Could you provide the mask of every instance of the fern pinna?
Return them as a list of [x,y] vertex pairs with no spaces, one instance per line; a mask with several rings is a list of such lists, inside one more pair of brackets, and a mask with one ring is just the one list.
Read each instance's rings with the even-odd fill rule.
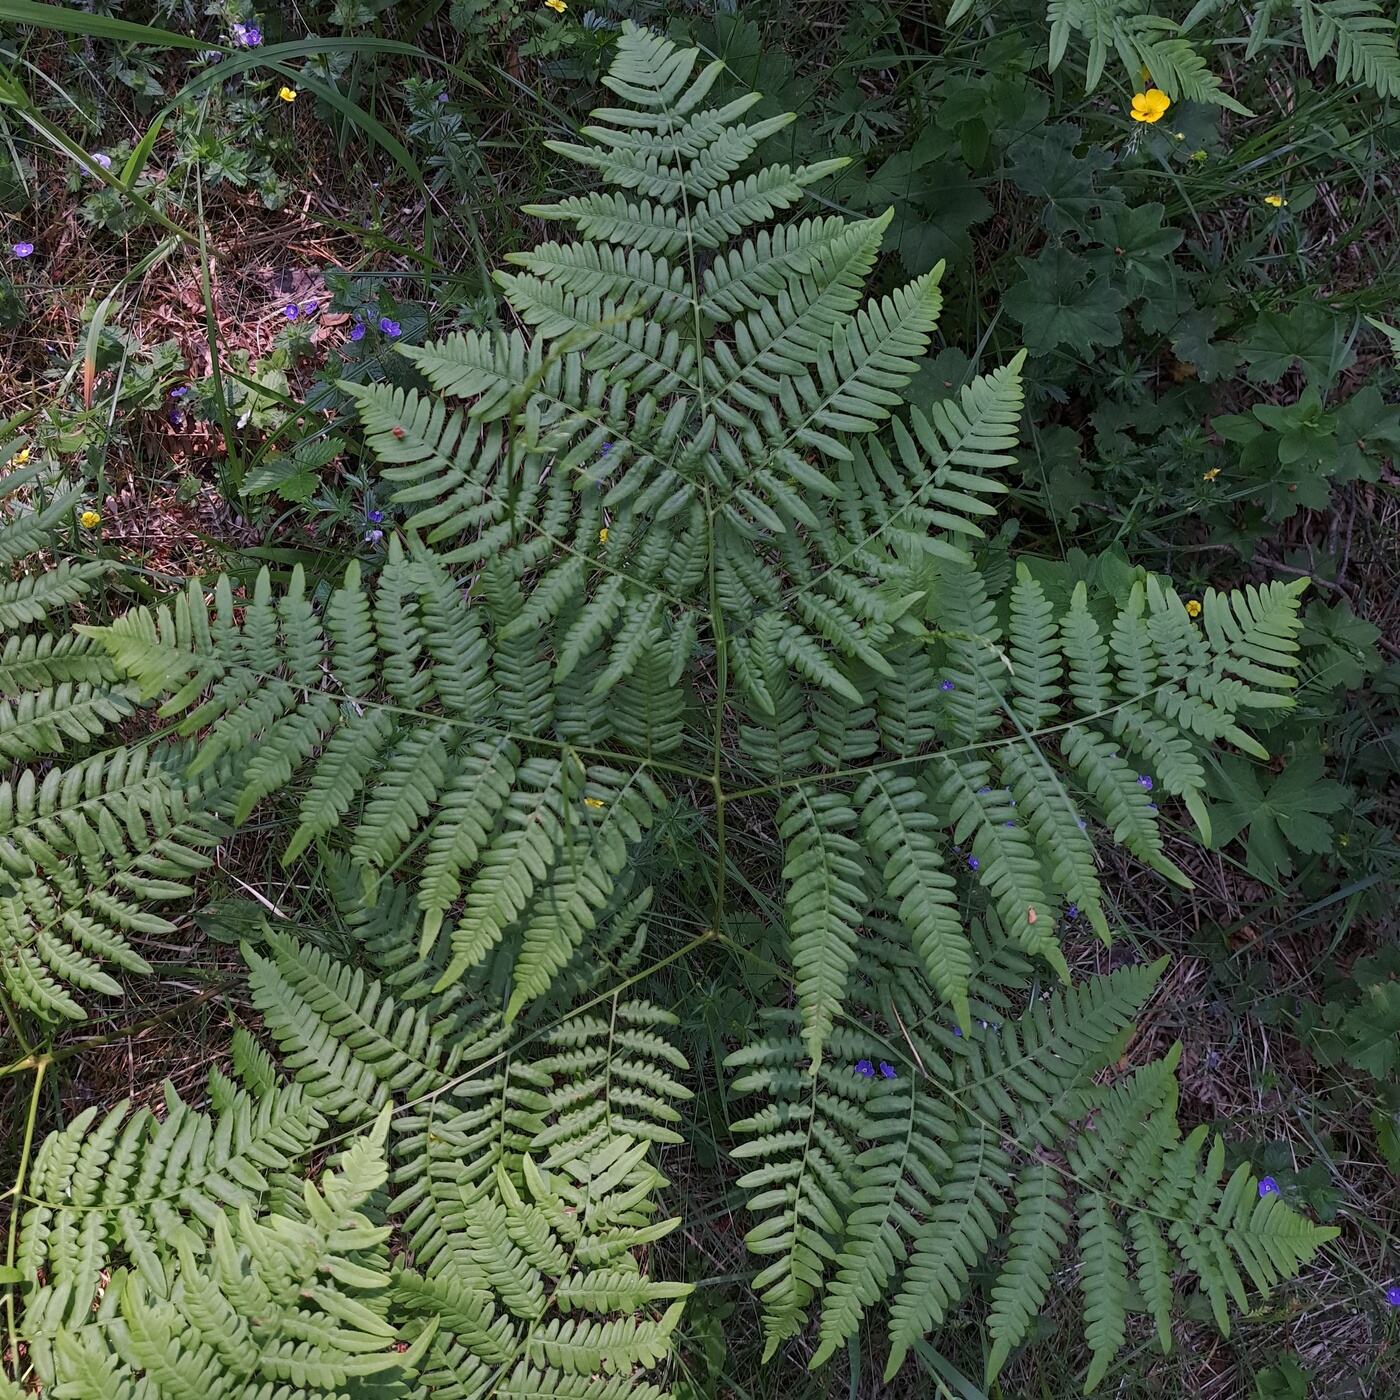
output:
[[765,1264],[755,1283],[763,1293],[768,1353],[804,1327],[812,1304],[822,1308],[814,1367],[845,1345],[873,1304],[888,1308],[889,1376],[912,1348],[966,1296],[979,1263],[995,1262],[986,1315],[989,1384],[1048,1300],[1051,1277],[1072,1244],[1079,1267],[1091,1390],[1124,1344],[1131,1278],[1168,1349],[1175,1274],[1191,1276],[1228,1334],[1228,1303],[1247,1306],[1247,1284],[1264,1290],[1291,1274],[1336,1232],[1299,1217],[1241,1166],[1222,1184],[1224,1144],[1200,1129],[1184,1137],[1177,1123],[1175,1069],[1180,1047],[1104,1089],[1096,1079],[1118,1056],[1164,965],[1132,966],[1060,991],[1007,1001],[1016,966],[980,955],[989,973],[973,990],[978,1017],[968,1033],[932,1014],[928,998],[911,978],[909,954],[876,936],[862,942],[867,971],[854,1002],[860,1017],[832,1034],[833,1057],[811,1074],[797,1023],[789,1013],[776,1013],[767,1038],[730,1056],[734,1092],[764,1099],[756,1114],[735,1124],[750,1207],[761,1219],[748,1239]]
[[99,646],[69,628],[69,611],[96,590],[108,567],[98,560],[65,557],[46,567],[43,556],[72,528],[82,494],[35,463],[8,472],[0,483],[0,638],[0,750],[9,765],[0,782],[0,987],[15,1006],[47,1023],[85,1020],[89,995],[118,996],[123,991],[113,972],[149,973],[136,940],[172,933],[176,926],[154,908],[187,898],[226,829],[219,819],[219,773],[191,785],[184,779],[190,755],[148,743],[81,752],[134,712],[137,691]]
[[[570,1395],[600,1399],[663,1392],[639,1378],[667,1358],[688,1285],[649,1279],[638,1254],[680,1223],[660,1217],[654,1196],[667,1183],[650,1158],[656,1144],[677,1141],[674,1106],[690,1094],[673,1076],[687,1066],[664,1036],[674,1018],[644,1002],[614,997],[518,1041],[478,1003],[423,1011],[401,1004],[377,981],[275,934],[263,948],[246,948],[254,996],[293,1080],[244,1032],[235,1037],[232,1074],[210,1077],[210,1113],[192,1111],[167,1089],[166,1114],[88,1111],[43,1144],[35,1160],[19,1262],[27,1277],[45,1280],[26,1300],[23,1336],[42,1383],[81,1400],[145,1396],[343,1396],[356,1377],[382,1377],[400,1397]],[[355,1134],[319,1188],[303,1177],[329,1120]],[[387,1249],[391,1227],[401,1233],[401,1249]]]
[[[1166,579],[1139,570],[1112,586],[987,540],[1024,414],[1021,355],[932,404],[906,402],[938,323],[940,272],[870,294],[889,219],[805,215],[808,189],[841,163],[763,164],[763,149],[791,118],[750,119],[759,96],[729,91],[724,65],[627,24],[605,83],[621,102],[556,150],[606,186],[529,210],[578,234],[515,256],[498,279],[513,325],[400,348],[412,386],[347,385],[401,525],[372,575],[223,577],[79,634],[196,749],[178,759],[186,791],[213,784],[234,827],[256,819],[288,872],[328,897],[332,929],[268,928],[245,948],[252,1002],[284,1070],[245,1037],[179,1158],[153,1118],[95,1117],[45,1149],[25,1239],[35,1292],[23,1321],[41,1381],[162,1395],[249,1381],[242,1345],[206,1355],[180,1333],[197,1312],[243,1340],[251,1308],[278,1336],[257,1394],[342,1385],[351,1352],[398,1394],[607,1396],[650,1391],[633,1374],[665,1358],[686,1288],[646,1278],[642,1252],[675,1223],[659,1219],[659,1154],[684,1136],[685,1069],[664,1010],[614,988],[639,981],[649,918],[725,941],[780,887],[791,961],[791,996],[731,1058],[733,1097],[758,1096],[734,1130],[769,1352],[810,1326],[823,1363],[879,1308],[891,1372],[965,1301],[984,1262],[989,1375],[1024,1342],[1067,1258],[1078,1271],[1090,1386],[1129,1342],[1128,1300],[1140,1298],[1166,1346],[1174,1299],[1192,1279],[1216,1317],[1298,1270],[1328,1236],[1237,1171],[1222,1183],[1223,1145],[1178,1128],[1173,1058],[1117,1070],[1160,968],[1135,965],[1087,979],[1085,926],[1109,943],[1116,909],[1099,871],[1108,847],[1185,887],[1171,843],[1210,832],[1202,765],[1217,747],[1267,757],[1250,720],[1290,704],[1301,583],[1206,594],[1196,619]],[[318,1233],[332,1189],[295,1190],[314,1119],[335,1135],[367,1133],[345,1201],[348,1235]],[[653,831],[676,818],[709,825],[708,909],[655,873]],[[300,1303],[280,1291],[287,1265],[264,1259],[269,1219],[323,1251],[332,1285]],[[107,1266],[128,1272],[87,1317]],[[256,1298],[229,1293],[238,1270],[257,1276]],[[86,1213],[64,1212],[68,1182],[80,1182]],[[261,1123],[291,1115],[261,1147]]]

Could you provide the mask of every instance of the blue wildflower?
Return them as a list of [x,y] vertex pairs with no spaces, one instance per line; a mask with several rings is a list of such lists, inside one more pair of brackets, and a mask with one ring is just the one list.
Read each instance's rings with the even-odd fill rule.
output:
[[182,410],[178,408],[172,408],[168,415],[168,419],[172,426],[179,428],[183,426],[185,420],[185,416]]
[[1396,1308],[1400,1308],[1400,1286],[1392,1286],[1386,1289],[1384,1295],[1386,1303],[1391,1307]]
[[599,451],[601,456],[607,456],[613,449],[614,444],[611,441],[602,443]]
[[364,324],[360,322],[355,322],[351,329],[349,337],[352,342],[358,342],[362,340],[366,332]]
[[179,386],[170,391],[170,397],[178,399],[187,396],[191,391],[190,386]]
[[1015,828],[1016,822],[1008,820],[1003,823],[1004,827],[1009,828]]
[[377,509],[372,509],[367,512],[366,519],[372,524],[378,524],[382,523],[384,516],[382,511]]
[[955,682],[951,679],[944,679],[940,684],[940,690],[944,692],[949,692],[955,689]]
[[439,103],[447,103],[449,100],[449,94],[446,92],[442,92],[437,95],[436,101]]
[[32,242],[24,241],[20,241],[12,245],[12,252],[15,257],[19,259],[25,259],[31,256],[34,251],[34,246]]
[[970,856],[967,861],[968,867],[974,872],[980,869],[980,860],[974,856]]
[[296,321],[300,313],[299,308],[294,302],[286,305],[283,309],[283,313],[288,321]]
[[241,46],[250,48],[259,46],[262,41],[262,33],[259,27],[254,24],[233,23],[232,28],[232,34],[235,42]]
[[374,544],[380,542],[383,537],[383,531],[379,529],[371,529],[365,533],[364,540],[368,543]]
[[1147,791],[1151,791],[1154,785],[1153,780],[1148,774],[1143,774],[1138,776],[1137,781],[1138,785]]
[[887,1079],[894,1079],[896,1076],[896,1071],[894,1067],[886,1062],[880,1062],[879,1067],[879,1071],[882,1078]]
[[977,790],[979,795],[989,795],[992,790],[990,786],[984,785]]
[[962,1038],[963,1032],[961,1028],[957,1026],[952,1026],[952,1035],[957,1038]]
[[108,155],[104,153],[92,153],[92,160],[104,170],[110,170],[112,166],[112,158]]
[[318,303],[314,300],[310,300],[302,304],[301,309],[301,313],[306,316],[311,316],[317,313],[318,307]]
[[874,1076],[875,1071],[872,1062],[867,1059],[862,1059],[855,1064],[855,1072],[860,1076],[869,1078]]
[[1076,904],[1070,904],[1066,910],[1066,919],[1071,920],[1078,919],[1080,911]]
[[1078,828],[1082,831],[1087,829],[1087,823],[1085,819],[1079,818],[1077,821]]
[[1280,1189],[1275,1179],[1270,1176],[1265,1176],[1258,1182],[1258,1194],[1260,1198],[1280,1194]]
[[390,338],[397,338],[401,333],[401,328],[399,323],[387,316],[380,317],[378,324],[380,331]]

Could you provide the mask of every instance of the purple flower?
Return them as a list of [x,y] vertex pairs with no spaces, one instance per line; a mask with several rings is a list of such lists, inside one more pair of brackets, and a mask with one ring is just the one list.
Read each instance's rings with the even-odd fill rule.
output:
[[12,245],[12,251],[14,256],[19,259],[25,259],[31,256],[34,251],[34,246],[32,242],[24,241],[20,241]]
[[169,413],[168,418],[171,425],[177,428],[183,426],[185,420],[185,416],[182,410],[178,408],[172,408]]
[[395,338],[399,336],[401,332],[400,324],[387,316],[382,316],[378,324],[380,331],[390,338]]
[[1005,828],[1015,828],[1016,822],[1009,820],[1003,823]]
[[108,155],[104,153],[92,153],[92,160],[104,170],[110,170],[112,166],[112,158]]
[[311,316],[317,313],[318,307],[318,303],[314,300],[310,300],[302,304],[301,309],[301,313],[306,316]]
[[376,525],[382,523],[384,516],[381,510],[374,509],[367,512],[366,519],[372,524]]
[[259,46],[262,41],[262,34],[260,28],[253,24],[233,23],[232,28],[232,34],[235,42],[241,46],[250,48]]
[[1077,821],[1078,828],[1082,831],[1087,829],[1087,823],[1085,819],[1079,818]]
[[294,302],[283,307],[283,313],[287,320],[295,322],[300,314],[299,308]]
[[1154,785],[1153,780],[1148,774],[1143,774],[1138,776],[1137,781],[1138,785],[1147,791],[1151,791]]
[[962,1038],[963,1032],[961,1028],[956,1025],[952,1027],[952,1035],[957,1038]]
[[349,338],[353,342],[358,342],[362,340],[366,332],[365,326],[360,322],[355,322],[351,329]]
[[1400,1308],[1400,1286],[1396,1286],[1392,1285],[1385,1290],[1384,1297],[1388,1306],[1395,1308]]
[[979,795],[989,795],[992,790],[990,786],[984,785],[977,790]]
[[871,1061],[867,1059],[861,1059],[855,1066],[855,1072],[859,1075],[863,1077],[869,1078],[874,1076],[874,1068]]
[[1080,912],[1077,904],[1070,904],[1066,910],[1066,919],[1073,920],[1078,918]]
[[364,538],[365,542],[373,544],[380,542],[383,537],[383,531],[379,529],[371,529],[365,533]]
[[439,103],[447,103],[449,100],[449,94],[446,92],[442,92],[437,95],[436,100]]
[[886,1062],[880,1062],[878,1067],[881,1077],[888,1080],[896,1078],[896,1071],[894,1067]]
[[1258,1194],[1260,1198],[1280,1194],[1280,1189],[1275,1179],[1270,1176],[1265,1176],[1258,1182]]
[[180,386],[170,391],[170,397],[178,399],[187,396],[191,391],[190,386]]
[[604,442],[600,448],[600,456],[607,456],[613,449],[613,442]]
[[944,692],[949,692],[955,689],[955,682],[951,679],[944,679],[940,684],[940,690]]
[[970,856],[967,861],[968,867],[974,872],[980,869],[980,860],[974,856]]

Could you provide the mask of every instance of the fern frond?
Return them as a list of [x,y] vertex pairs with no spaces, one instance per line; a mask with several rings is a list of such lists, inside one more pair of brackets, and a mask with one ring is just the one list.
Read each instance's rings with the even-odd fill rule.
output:
[[313,1100],[300,1087],[279,1083],[258,1093],[228,1086],[216,1111],[204,1114],[184,1104],[167,1084],[163,1119],[123,1102],[104,1115],[90,1108],[40,1145],[25,1189],[30,1202],[24,1216],[17,1266],[34,1285],[27,1306],[30,1317],[43,1318],[44,1336],[52,1338],[60,1326],[82,1326],[109,1273],[121,1261],[155,1296],[168,1297],[174,1283],[175,1247],[201,1248],[226,1209],[255,1205],[267,1194],[271,1175],[298,1162],[317,1140],[326,1123]]
[[783,873],[788,885],[787,908],[794,962],[798,970],[797,992],[804,1023],[804,1037],[815,1068],[820,1065],[824,1043],[830,1034],[856,955],[857,931],[866,903],[863,868],[856,843],[846,833],[855,826],[856,815],[840,794],[816,792],[801,786],[781,806],[777,819],[779,831],[787,844],[787,859]]
[[1049,1291],[1051,1271],[1066,1242],[1069,1217],[1057,1172],[1046,1163],[1032,1163],[1022,1171],[1017,1181],[1016,1200],[1009,1228],[1009,1247],[992,1292],[992,1304],[987,1325],[994,1342],[985,1367],[988,1386],[997,1377],[1013,1349],[1025,1338],[1032,1320],[1039,1313]]

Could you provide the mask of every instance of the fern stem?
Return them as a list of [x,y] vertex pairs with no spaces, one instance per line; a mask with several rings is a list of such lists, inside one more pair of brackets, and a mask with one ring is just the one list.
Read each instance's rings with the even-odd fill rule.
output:
[[[31,1058],[35,1076],[31,1092],[19,1162],[14,1186],[9,1194],[12,1199],[9,1222],[5,1263],[7,1274],[14,1270],[23,1190],[27,1176],[32,1147],[41,1087],[50,1061],[48,1054]],[[5,1303],[11,1362],[12,1367],[18,1372],[19,1364],[19,1344],[16,1324],[14,1287],[10,1286],[5,1296]]]
[[708,588],[709,611],[715,646],[716,691],[712,724],[712,770],[709,779],[716,802],[715,823],[716,855],[715,903],[712,925],[716,930],[723,928],[727,870],[725,804],[728,799],[722,786],[723,742],[723,723],[727,697],[728,645],[718,588],[717,551],[715,536],[715,520],[706,487],[706,512]]

